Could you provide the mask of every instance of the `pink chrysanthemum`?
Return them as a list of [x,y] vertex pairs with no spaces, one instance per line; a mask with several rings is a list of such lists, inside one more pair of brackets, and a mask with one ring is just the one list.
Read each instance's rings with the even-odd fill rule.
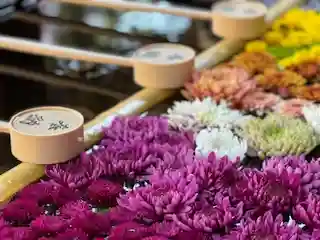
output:
[[5,220],[11,222],[24,223],[28,223],[32,220],[39,216],[42,212],[44,210],[40,207],[39,207],[36,201],[24,199],[18,199],[9,203],[3,210],[2,215],[4,219]]
[[73,189],[82,187],[88,185],[92,181],[96,179],[102,174],[104,170],[103,165],[99,156],[99,152],[94,151],[89,154],[85,153],[85,152],[81,154],[79,158],[73,160],[66,163],[60,164],[46,165],[46,175],[53,180],[62,185]]
[[142,238],[142,240],[170,240],[168,238],[160,236],[152,236],[148,237]]
[[296,220],[302,223],[303,223],[309,227],[312,228],[320,229],[320,196],[310,193],[306,199],[298,204],[293,208],[293,215]]
[[55,235],[54,240],[89,240],[89,238],[87,234],[81,230],[77,229],[69,229],[64,232],[60,233],[56,236]]
[[137,218],[152,222],[152,221],[160,219],[164,217],[190,211],[190,205],[196,200],[198,193],[198,188],[195,179],[188,179],[176,177],[170,179],[167,177],[164,181],[158,182],[148,186],[134,190],[120,197],[118,201],[119,206],[131,212],[135,213]]
[[0,239],[3,240],[33,240],[38,239],[37,236],[37,235],[31,228],[27,227],[7,227],[0,230]]
[[127,223],[121,224],[112,228],[108,237],[108,240],[137,240],[152,235],[152,230],[147,227],[143,225],[133,222],[129,222]]
[[72,218],[76,217],[80,214],[84,212],[92,212],[89,204],[81,200],[77,200],[79,201],[71,202],[70,202],[61,207],[59,211],[60,211],[60,215],[66,218]]
[[276,212],[286,211],[290,209],[295,204],[299,201],[300,195],[300,175],[293,173],[289,173],[288,171],[284,171],[278,175],[272,172],[261,172],[257,170],[252,170],[246,169],[244,172],[245,174],[241,180],[233,187],[234,194],[237,198],[245,203],[246,209],[268,209],[272,210]]
[[205,232],[212,232],[223,229],[234,224],[242,217],[243,213],[243,203],[241,202],[236,205],[234,205],[230,202],[228,197],[224,197],[219,194],[217,194],[213,203],[199,203],[200,206],[195,206],[193,210],[187,213],[184,213],[172,215],[173,220],[182,230],[187,231],[197,230]]
[[111,225],[116,225],[121,224],[126,222],[130,222],[134,220],[135,218],[135,213],[133,212],[129,212],[125,209],[118,206],[117,206],[110,209],[109,208],[108,214],[109,220],[110,218]]
[[60,206],[68,202],[78,200],[80,196],[70,189],[54,183],[50,181],[44,181],[39,183],[29,185],[20,192],[18,193],[18,197],[21,199],[33,199],[38,202],[39,205],[52,204],[56,204],[54,205]]
[[257,220],[253,220],[249,219],[241,221],[240,225],[228,236],[223,239],[230,240],[241,240],[256,239],[285,240],[298,239],[299,235],[301,234],[301,230],[298,226],[293,223],[290,226],[284,223],[281,215],[279,215],[274,219],[271,212],[268,212],[262,216],[260,216]]
[[115,206],[117,202],[117,198],[122,191],[123,193],[123,189],[121,185],[107,180],[101,179],[99,179],[95,181],[88,187],[87,192],[88,197],[91,202],[98,205],[103,206],[111,207]]
[[284,157],[273,157],[263,162],[263,171],[273,172],[279,176],[284,172],[292,173],[296,174],[300,176],[301,185],[303,190],[307,193],[310,191],[317,193],[319,193],[320,185],[320,165],[319,161],[313,160],[310,162],[307,161],[304,156],[288,156]]
[[79,213],[77,217],[73,218],[70,222],[70,224],[71,228],[76,229],[80,229],[82,230],[90,236],[92,237],[95,236],[106,236],[109,231],[111,226],[109,217],[107,215],[99,213],[87,212],[81,212],[83,213]]
[[117,140],[129,142],[138,140],[148,140],[154,138],[154,136],[168,131],[169,125],[167,119],[163,117],[159,117],[149,116],[145,117],[135,116],[131,116],[129,117],[118,117],[113,120],[111,126],[104,129],[104,137],[102,141],[102,145],[108,145],[109,141],[113,141]]
[[50,234],[55,234],[64,231],[68,226],[68,222],[63,218],[59,216],[47,216],[44,215],[40,216],[31,222],[31,226],[32,230],[41,235]]

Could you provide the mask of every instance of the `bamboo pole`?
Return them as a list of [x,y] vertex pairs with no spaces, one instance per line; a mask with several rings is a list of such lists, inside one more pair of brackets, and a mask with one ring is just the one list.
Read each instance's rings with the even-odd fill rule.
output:
[[[176,91],[172,90],[143,89],[137,93],[117,105],[109,110],[100,114],[96,118],[85,125],[85,129],[88,131],[97,124],[101,124],[107,117],[119,113],[123,115],[138,114],[157,104],[167,98],[173,95]],[[44,173],[44,166],[26,163],[22,163],[6,172],[0,176],[0,203],[5,203],[17,192],[26,186],[42,177]],[[195,64],[196,69],[199,70],[216,64],[227,59],[241,50],[246,42],[242,41],[222,41],[197,56]],[[304,0],[282,0],[269,10],[268,16],[273,16],[268,19],[273,20],[292,7],[296,6],[298,4],[303,4]],[[135,107],[127,108],[128,104],[132,104],[132,102],[135,102]],[[87,145],[91,145],[93,143],[87,140]],[[284,2],[291,5],[289,6],[284,4]]]
[[129,11],[152,12],[156,12],[173,15],[191,18],[201,20],[211,20],[212,16],[211,11],[208,11],[194,8],[190,8],[178,6],[164,6],[146,3],[137,2],[133,1],[113,0],[93,0],[95,1],[89,0],[53,0],[57,2],[65,3],[83,6],[97,7],[111,9],[121,11]]

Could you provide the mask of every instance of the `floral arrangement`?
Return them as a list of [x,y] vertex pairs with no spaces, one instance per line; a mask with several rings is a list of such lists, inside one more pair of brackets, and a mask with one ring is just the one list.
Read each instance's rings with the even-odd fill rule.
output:
[[[219,104],[209,98],[202,100],[176,102],[164,116],[117,117],[113,119],[109,126],[102,128],[102,140],[89,151],[83,153],[77,158],[65,163],[46,166],[46,177],[39,182],[30,185],[18,192],[14,197],[0,212],[0,240],[7,240],[160,240],[220,240],[264,239],[287,240],[315,240],[320,238],[320,173],[320,161],[316,159],[309,161],[303,156],[319,144],[319,117],[320,109],[315,105],[305,106],[302,110],[305,120],[281,115],[269,114],[264,118],[253,117],[231,108],[223,101]],[[251,169],[246,163],[252,149],[258,153],[263,163]]]
[[[192,99],[210,97],[218,102],[225,100],[233,108],[253,112],[263,113],[272,111],[300,116],[302,107],[320,100],[320,42],[319,35],[315,29],[320,29],[320,14],[314,10],[292,9],[274,22],[270,30],[264,35],[262,39],[249,42],[245,47],[245,51],[235,56],[228,62],[209,70],[204,70],[198,73],[194,74],[193,78],[185,84],[185,88],[182,94],[188,99]],[[300,109],[298,110],[297,105],[293,106],[296,111],[291,110],[287,111],[294,102],[299,103]]]

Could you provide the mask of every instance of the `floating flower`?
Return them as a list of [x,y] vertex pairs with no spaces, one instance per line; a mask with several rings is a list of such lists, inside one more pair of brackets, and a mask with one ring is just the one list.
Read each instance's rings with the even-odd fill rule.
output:
[[320,86],[319,82],[314,84],[303,86],[289,88],[292,95],[296,97],[313,101],[319,101],[320,99]]
[[222,128],[218,129],[217,127],[212,129],[206,129],[202,130],[197,134],[196,139],[196,153],[201,156],[207,157],[211,152],[215,152],[216,156],[220,158],[224,156],[228,156],[228,158],[234,161],[238,159],[242,160],[244,158],[247,151],[247,144],[245,140],[238,139],[240,138],[236,136],[231,130]]
[[207,127],[234,127],[240,125],[249,118],[247,117],[249,116],[245,116],[239,111],[230,109],[225,101],[220,101],[220,104],[217,104],[213,105],[211,109],[210,109],[206,112],[199,112],[196,116],[196,117],[201,123]]
[[320,134],[320,109],[318,105],[312,104],[303,107],[302,110],[303,116],[308,123],[312,126],[316,133]]
[[285,224],[281,215],[278,215],[275,219],[270,211],[268,212],[261,216],[256,220],[248,219],[246,220],[242,220],[240,224],[230,235],[225,237],[225,239],[230,240],[258,239],[282,240],[297,239],[301,233],[301,231],[298,226],[294,223],[290,224]]
[[8,227],[1,230],[0,231],[0,239],[5,240],[33,240],[38,239],[36,233],[29,227]]
[[42,212],[42,208],[38,206],[37,202],[33,200],[22,199],[18,199],[11,202],[3,209],[2,213],[4,220],[11,222],[26,223],[27,223],[39,216]]
[[253,216],[262,211],[270,210],[276,213],[287,212],[295,204],[300,200],[300,178],[299,174],[283,171],[280,173],[275,173],[271,171],[262,172],[255,170],[246,170],[242,178],[234,186],[232,190],[235,197],[245,203],[245,208],[251,210],[246,213]]
[[197,99],[193,101],[176,101],[174,102],[172,107],[167,110],[168,116],[173,115],[192,116],[196,116],[200,113],[209,111],[217,106],[216,104],[211,98],[207,97],[202,100]]
[[85,153],[82,153],[79,158],[62,164],[46,165],[46,175],[61,185],[66,186],[72,188],[79,188],[85,186],[91,182],[99,177],[102,173],[104,169],[100,158],[97,150],[93,150],[93,152],[89,154]]
[[257,92],[251,92],[244,96],[241,100],[241,109],[247,110],[250,111],[257,111],[261,110],[262,111],[266,111],[272,109],[281,99],[280,97],[274,94],[260,91],[255,91]]
[[53,238],[56,240],[89,240],[89,238],[86,233],[81,230],[77,229],[69,229],[64,232],[60,233]]
[[214,202],[208,205],[204,204],[198,209],[194,209],[185,213],[178,214],[172,215],[173,221],[184,231],[190,231],[194,229],[206,232],[213,232],[217,230],[222,229],[235,223],[242,217],[243,211],[243,203],[239,203],[235,206],[232,205],[229,200],[229,197],[224,197],[218,194],[217,194]]
[[77,200],[79,201],[70,202],[66,204],[59,209],[60,215],[64,217],[65,218],[74,218],[76,217],[83,212],[91,212],[92,210],[89,204],[81,200]]
[[129,222],[127,223],[121,224],[117,226],[112,228],[110,233],[108,237],[108,240],[119,240],[144,239],[144,237],[150,236],[152,233],[151,229],[148,228],[141,224],[140,224],[133,222]]
[[297,155],[310,152],[314,147],[318,145],[319,141],[312,128],[305,122],[303,120],[286,116],[274,114],[269,114],[266,118],[262,119],[257,118],[248,121],[240,132],[241,136],[245,138],[248,142],[248,145],[255,149],[260,156],[282,156],[287,154],[292,155]]
[[303,99],[293,98],[295,99],[284,100],[280,102],[275,107],[275,111],[281,114],[294,117],[299,117],[303,116],[303,107],[311,104],[311,102]]
[[51,181],[43,181],[43,182],[32,184],[23,189],[19,194],[18,192],[18,197],[23,200],[26,199],[33,199],[40,205],[53,204],[59,207],[71,201],[74,201],[79,199],[79,195],[70,189],[63,186],[57,184]]
[[130,117],[117,117],[113,120],[111,125],[103,130],[104,136],[102,142],[103,145],[107,145],[111,141],[119,140],[122,141],[126,141],[131,142],[139,140],[147,140],[152,139],[159,134],[167,133],[169,128],[167,118],[163,117],[148,116],[144,117],[136,116],[132,116]]
[[301,185],[307,194],[310,191],[318,193],[320,186],[320,165],[319,161],[313,160],[308,162],[303,155],[299,156],[274,157],[273,157],[263,162],[263,171],[273,172],[279,176],[284,172],[288,171],[286,172],[297,174],[300,176]]
[[119,195],[123,190],[122,186],[119,184],[107,180],[101,179],[99,179],[95,181],[87,188],[87,194],[90,201],[91,202],[95,204],[101,205],[103,206],[112,207],[116,205],[116,200]]
[[267,46],[266,42],[259,40],[254,40],[256,41],[251,41],[246,44],[245,49],[248,52],[262,52],[266,51]]
[[315,61],[311,61],[303,63],[297,65],[293,65],[289,67],[288,66],[288,70],[295,72],[300,75],[307,79],[311,79],[320,76],[320,64],[318,61],[314,60]]
[[54,234],[64,231],[68,226],[68,222],[63,218],[59,216],[47,216],[44,215],[40,216],[31,222],[31,226],[32,230],[39,234],[39,235]]
[[301,202],[296,206],[293,209],[293,215],[296,220],[306,225],[311,228],[315,228],[319,229],[320,227],[320,197],[317,195],[310,193],[305,201]]
[[149,236],[151,237],[146,237],[141,240],[167,240],[169,239],[161,236]]
[[108,216],[110,220],[111,224],[112,225],[116,225],[124,223],[133,221],[135,218],[135,213],[133,212],[130,213],[125,209],[118,206],[111,208],[108,211]]
[[275,90],[279,88],[289,88],[293,86],[302,86],[306,84],[307,80],[300,75],[294,72],[287,70],[281,71],[274,69],[268,69],[268,70],[263,73],[265,74],[259,75],[256,78],[257,84],[267,90]]
[[259,52],[244,52],[235,56],[231,62],[237,66],[244,68],[247,72],[248,72],[252,74],[261,73],[263,73],[265,69],[276,69],[277,67],[276,59],[270,54],[266,52],[262,52],[258,51]]
[[201,73],[201,77],[197,80],[191,83],[187,83],[185,86],[186,88],[194,98],[202,99],[206,97],[211,97],[217,102],[224,100],[233,105],[237,104],[245,94],[256,89],[256,84],[254,80],[250,79],[250,75],[242,68],[231,65],[224,65],[215,68],[211,70],[205,70]]
[[156,182],[143,188],[139,188],[127,193],[126,195],[122,195],[118,200],[118,205],[130,212],[136,213],[136,219],[143,219],[146,221],[153,221],[161,219],[165,216],[169,216],[190,211],[190,206],[195,200],[198,194],[198,188],[194,178],[187,181],[187,180],[178,176],[176,177],[171,177],[167,176],[163,181]]
[[74,218],[70,221],[70,224],[71,228],[76,229],[80,229],[90,236],[92,237],[95,236],[106,236],[109,231],[111,226],[110,224],[110,220],[108,216],[108,215],[103,214],[99,213],[87,212],[79,212],[78,216]]

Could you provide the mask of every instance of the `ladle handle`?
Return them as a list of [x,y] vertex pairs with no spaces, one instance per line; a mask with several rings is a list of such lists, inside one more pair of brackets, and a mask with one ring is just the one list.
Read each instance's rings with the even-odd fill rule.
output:
[[0,133],[8,133],[9,134],[10,133],[9,126],[8,122],[2,121],[0,119]]
[[156,12],[173,15],[186,17],[194,19],[203,20],[211,20],[212,16],[211,11],[207,11],[199,9],[194,8],[190,8],[178,6],[164,6],[146,3],[118,0],[52,0],[61,3],[66,3],[85,6],[105,8],[112,9],[120,11],[129,11],[152,12]]
[[108,54],[104,54],[96,52],[70,48],[68,47],[63,47],[55,45],[52,45],[24,39],[4,36],[0,35],[0,49],[5,49],[17,52],[27,53],[37,55],[52,57],[77,60],[102,64],[113,64],[128,67],[133,67],[133,60],[130,58],[112,55]]

